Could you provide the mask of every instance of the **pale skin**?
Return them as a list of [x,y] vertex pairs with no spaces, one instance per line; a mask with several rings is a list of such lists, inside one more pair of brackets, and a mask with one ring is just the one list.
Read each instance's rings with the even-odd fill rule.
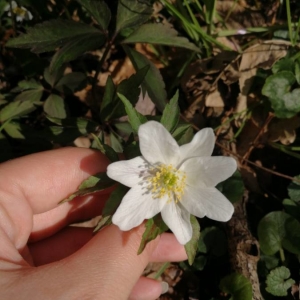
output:
[[88,149],[72,148],[65,148],[31,155],[0,164],[0,281],[1,299],[33,299],[69,299],[149,300],[158,298],[162,291],[161,283],[141,276],[142,272],[149,262],[179,261],[187,258],[183,246],[179,244],[173,235],[166,233],[149,243],[142,255],[136,255],[144,228],[144,225],[127,232],[121,232],[114,224],[93,235],[91,228],[69,227],[70,223],[85,220],[100,214],[104,204],[112,189],[89,196],[79,198],[59,206],[58,202],[74,192],[83,180],[98,172],[104,172],[109,162],[102,154]]

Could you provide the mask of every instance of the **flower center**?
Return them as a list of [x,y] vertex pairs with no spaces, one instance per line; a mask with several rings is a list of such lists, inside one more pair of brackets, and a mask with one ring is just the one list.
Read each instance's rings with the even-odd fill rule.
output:
[[12,9],[15,15],[24,17],[26,13],[26,10],[20,7],[16,7]]
[[167,165],[161,164],[149,170],[149,172],[152,176],[148,177],[149,186],[148,187],[152,194],[153,194],[153,198],[158,199],[156,198],[161,198],[167,195],[168,197],[168,202],[171,202],[173,198],[176,203],[181,200],[184,190],[186,183],[186,174],[183,172],[177,169],[171,165]]

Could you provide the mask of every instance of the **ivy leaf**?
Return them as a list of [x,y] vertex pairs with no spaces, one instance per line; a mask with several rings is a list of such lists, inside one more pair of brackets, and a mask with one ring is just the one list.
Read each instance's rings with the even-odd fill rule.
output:
[[67,115],[66,112],[64,99],[59,96],[60,95],[50,94],[48,98],[46,100],[44,104],[44,111],[50,116],[56,118],[62,119],[66,118]]
[[228,199],[233,203],[237,202],[241,200],[243,196],[245,188],[243,182],[241,175],[239,171],[236,171],[231,177],[224,181],[218,184],[217,187],[226,197]]
[[140,53],[129,47],[124,45],[123,48],[133,64],[136,70],[140,69],[146,66],[150,66],[149,71],[148,71],[142,84],[142,88],[147,91],[150,98],[159,110],[163,111],[167,103],[166,98],[167,100],[167,94],[165,89],[165,85],[162,77],[159,71],[152,62],[145,57],[145,56]]
[[126,112],[128,116],[129,122],[132,127],[133,131],[137,133],[140,125],[145,123],[147,122],[147,118],[138,112],[132,105],[126,97],[118,93],[118,96],[124,104]]
[[300,175],[297,176],[293,178],[297,179],[296,180],[290,183],[288,187],[288,194],[290,198],[300,204]]
[[230,294],[231,294],[231,296],[229,300],[252,300],[252,287],[251,282],[247,278],[240,274],[234,273],[223,278],[220,283],[220,289],[224,292]]
[[79,36],[66,43],[63,47],[56,52],[51,61],[50,66],[50,72],[57,71],[62,65],[75,59],[81,55],[88,51],[94,50],[101,47],[105,42],[105,36],[99,32],[94,33],[87,33],[89,34]]
[[208,227],[201,231],[201,233],[198,244],[198,251],[202,253],[211,253],[216,256],[221,256],[225,254],[226,252],[227,246],[227,242],[226,237],[223,231],[222,231],[218,228],[214,226],[210,227]]
[[192,215],[191,214],[190,219],[192,226],[193,232],[191,240],[186,244],[184,246],[186,252],[188,257],[188,261],[190,265],[192,265],[196,256],[198,247],[198,243],[200,236],[200,226],[198,221],[196,217]]
[[294,218],[286,213],[280,211],[276,211],[268,214],[259,222],[258,229],[258,236],[261,249],[265,254],[270,255],[274,254],[283,248],[287,250],[292,253],[300,254],[300,223]]
[[118,3],[117,17],[116,26],[116,31],[118,32],[123,29],[128,28],[135,27],[146,22],[150,17],[152,13],[152,6],[151,1],[147,0],[142,1],[138,0],[119,0]]
[[262,90],[262,94],[268,97],[274,110],[275,114],[278,118],[290,118],[297,114],[300,110],[300,104],[299,100],[300,96],[300,88],[296,88],[292,90],[292,87],[296,81],[295,75],[289,71],[282,71],[270,76],[266,80]]
[[107,201],[106,202],[102,212],[102,217],[100,221],[98,223],[94,230],[94,232],[98,232],[100,230],[104,227],[111,224],[112,219],[112,215],[114,214],[128,190],[128,187],[119,184],[116,188],[110,195]]
[[159,214],[154,217],[150,219],[148,219],[145,225],[146,229],[142,237],[142,239],[137,254],[141,254],[145,248],[148,243],[153,240],[159,235],[168,230],[168,226],[166,225],[162,219],[160,214]]
[[178,100],[179,94],[178,89],[177,91],[170,101],[166,106],[164,110],[160,121],[168,131],[172,133],[176,127],[179,121],[179,116],[180,112],[178,104]]
[[103,172],[91,176],[87,179],[83,181],[76,192],[72,194],[67,198],[61,201],[60,204],[73,200],[75,197],[82,196],[100,191],[112,186],[116,183],[115,182],[107,176],[105,172]]
[[289,269],[283,266],[281,266],[271,271],[267,277],[266,284],[267,284],[266,291],[270,293],[275,296],[286,296],[288,295],[287,290],[296,282],[292,279],[287,279],[291,276]]
[[102,0],[76,0],[77,2],[83,6],[96,21],[104,32],[107,28],[109,24],[111,17],[111,13],[106,3]]
[[23,34],[16,38],[10,39],[6,45],[7,47],[24,48],[31,48],[32,52],[39,53],[51,51],[66,44],[66,43],[84,36],[91,34],[96,34],[100,31],[91,26],[82,23],[69,20],[64,20],[58,19],[44,22],[28,29],[27,33]]
[[197,47],[186,38],[177,36],[178,35],[177,31],[168,25],[164,25],[161,23],[155,23],[151,24],[146,24],[142,25],[136,30],[128,37],[121,43],[149,43],[169,46],[176,47],[180,47],[199,52],[201,50]]

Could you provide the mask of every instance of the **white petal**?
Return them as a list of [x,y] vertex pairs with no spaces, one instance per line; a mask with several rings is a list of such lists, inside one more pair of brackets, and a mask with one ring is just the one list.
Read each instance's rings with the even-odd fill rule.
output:
[[202,218],[205,214],[209,218],[218,221],[227,221],[231,218],[234,211],[234,208],[231,202],[220,192],[215,188],[196,188],[188,187],[185,192],[181,201],[182,204],[186,209],[188,211],[194,215]]
[[147,168],[148,164],[141,156],[128,160],[115,162],[109,165],[107,169],[107,173],[108,177],[117,181],[128,187],[132,187],[142,180],[143,176],[147,171]]
[[190,221],[190,214],[185,208],[180,205],[180,203],[176,204],[173,200],[164,206],[161,212],[162,218],[166,224],[171,230],[174,234],[179,242],[179,243],[183,245],[190,241],[192,237],[192,227]]
[[215,136],[212,128],[205,128],[196,133],[196,134],[191,142],[187,144],[181,146],[180,149],[181,160],[184,160],[193,157],[205,156],[203,157],[211,156],[215,143]]
[[163,206],[166,202],[166,199],[153,199],[151,193],[145,192],[145,188],[141,185],[135,185],[124,197],[120,205],[114,215],[113,214],[112,222],[120,228],[121,230],[126,231],[131,229],[139,225],[146,219],[151,218],[160,212]]
[[215,157],[203,157],[191,158],[187,160],[181,165],[180,170],[184,171],[187,175],[186,184],[190,186],[199,187],[215,187],[218,183],[223,181],[230,177],[236,170],[237,166],[236,160],[230,157],[220,156]]
[[163,125],[155,121],[150,121],[140,126],[138,132],[140,144],[140,149],[143,156],[149,163],[153,164],[158,163],[171,164],[176,165],[179,161],[180,157],[179,152],[179,147],[177,143],[171,135],[165,128]]

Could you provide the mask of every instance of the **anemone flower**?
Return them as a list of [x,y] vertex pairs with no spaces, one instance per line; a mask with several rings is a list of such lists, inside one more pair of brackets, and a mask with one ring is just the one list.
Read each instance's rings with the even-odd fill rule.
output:
[[211,157],[215,142],[215,137],[212,128],[204,128],[198,132],[190,143],[180,146],[162,124],[155,121],[149,121],[139,127],[138,133],[141,156],[125,161],[114,162],[108,166],[107,175],[111,178],[126,186],[131,188],[123,198],[121,203],[112,218],[112,222],[125,232],[139,225],[146,219],[153,218],[156,214],[161,213],[162,219],[175,235],[180,244],[185,244],[192,238],[192,228],[190,220],[190,214],[200,218],[205,216],[211,219],[224,222],[230,219],[234,211],[233,204],[219,191],[215,187],[218,183],[223,181],[232,175],[236,169],[236,162],[232,157],[218,156]]

